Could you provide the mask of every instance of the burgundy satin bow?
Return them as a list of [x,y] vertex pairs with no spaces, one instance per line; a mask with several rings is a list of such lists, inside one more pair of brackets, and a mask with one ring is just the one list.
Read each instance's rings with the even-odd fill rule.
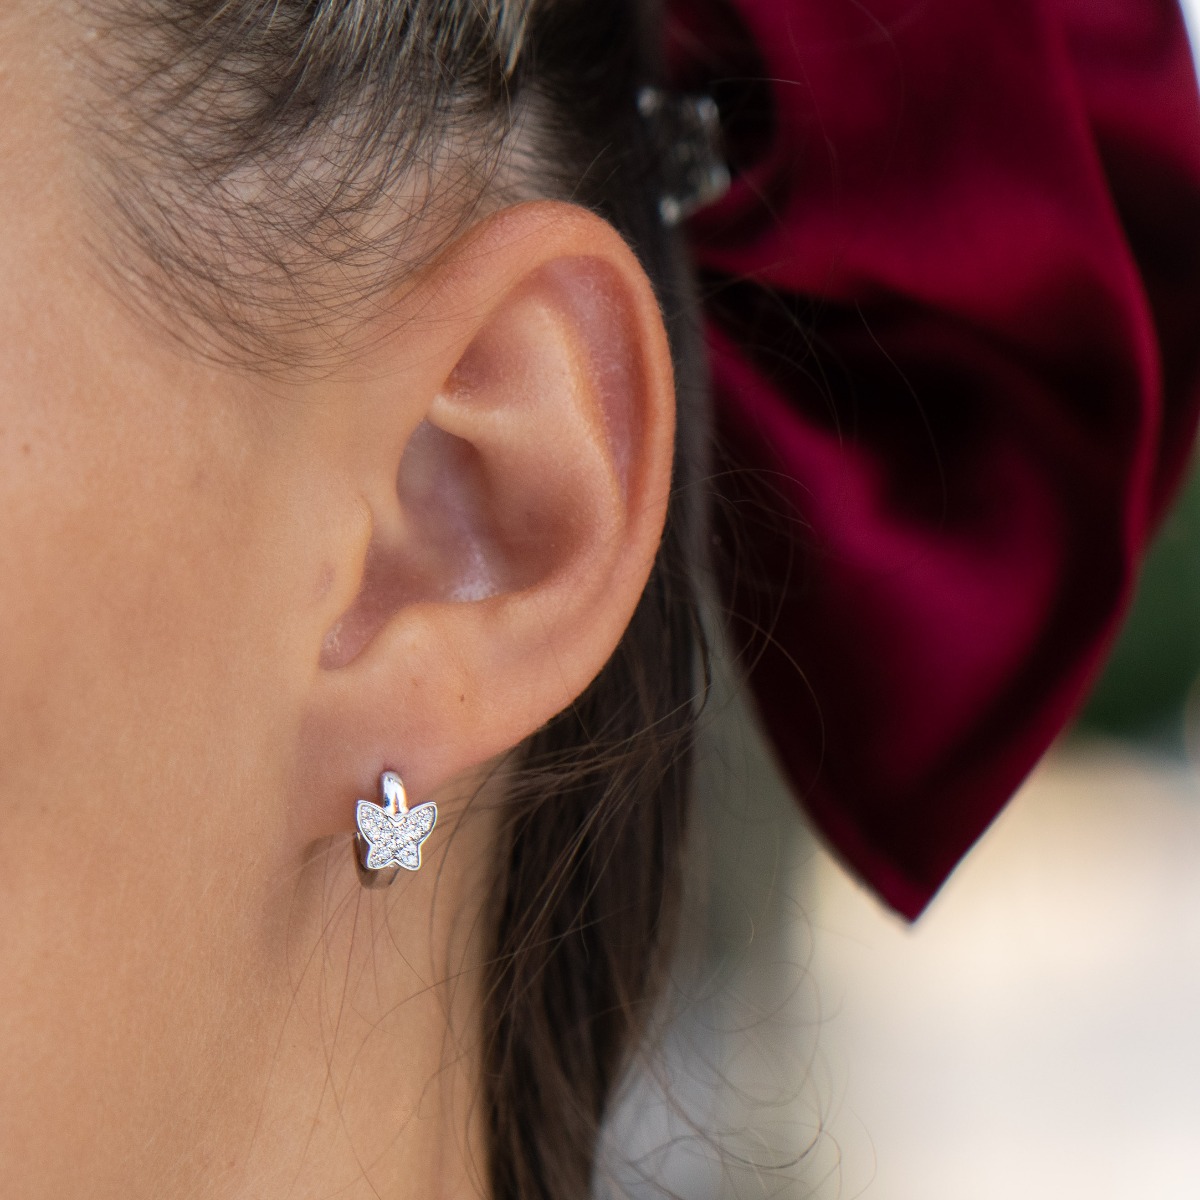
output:
[[1200,103],[1180,13],[1163,0],[678,0],[667,22],[676,82],[715,92],[728,119],[736,182],[724,201],[692,220],[690,232],[708,301],[708,331],[725,463],[720,522],[733,624],[762,716],[793,784],[817,824],[845,861],[900,913],[916,917],[1080,704],[1114,635],[1149,535],[1187,461],[1200,402]]

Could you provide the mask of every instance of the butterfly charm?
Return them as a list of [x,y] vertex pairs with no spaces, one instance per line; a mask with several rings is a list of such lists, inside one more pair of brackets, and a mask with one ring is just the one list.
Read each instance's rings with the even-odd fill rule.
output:
[[364,872],[388,872],[379,882],[391,882],[398,866],[415,872],[421,866],[421,846],[436,824],[437,808],[431,801],[408,809],[404,785],[397,774],[391,771],[382,773],[380,781],[382,805],[359,799],[356,804],[357,839],[360,865]]

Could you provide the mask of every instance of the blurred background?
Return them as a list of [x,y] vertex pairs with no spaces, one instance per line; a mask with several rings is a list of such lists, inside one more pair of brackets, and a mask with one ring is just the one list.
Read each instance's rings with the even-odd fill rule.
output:
[[[1082,715],[913,928],[886,912],[810,837],[734,688],[724,685],[702,764],[702,838],[695,884],[698,920],[678,970],[675,1016],[615,1117],[605,1179],[612,1196],[729,1200],[767,1196],[884,1200],[1112,1200],[1200,1198],[1200,475],[1197,470],[1155,544],[1119,645]],[[1194,45],[1200,45],[1200,0],[1185,0]]]

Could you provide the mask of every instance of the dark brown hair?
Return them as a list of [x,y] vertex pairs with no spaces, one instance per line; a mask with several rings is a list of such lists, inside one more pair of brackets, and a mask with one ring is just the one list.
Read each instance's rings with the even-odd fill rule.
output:
[[214,348],[268,362],[296,363],[298,334],[315,325],[332,327],[414,270],[482,210],[527,196],[565,197],[606,217],[633,246],[658,292],[676,360],[680,413],[674,487],[663,540],[645,593],[615,654],[587,691],[524,746],[511,785],[491,906],[494,922],[484,1020],[490,1180],[494,1200],[582,1200],[590,1191],[599,1128],[631,1050],[646,1031],[675,929],[694,724],[707,670],[696,583],[701,537],[697,484],[707,421],[689,283],[678,245],[659,220],[655,154],[635,105],[639,85],[658,81],[653,6],[634,0],[94,0],[83,19],[97,28],[95,62],[112,110],[92,136],[97,185],[113,220],[114,238],[101,248],[124,280],[123,290]]

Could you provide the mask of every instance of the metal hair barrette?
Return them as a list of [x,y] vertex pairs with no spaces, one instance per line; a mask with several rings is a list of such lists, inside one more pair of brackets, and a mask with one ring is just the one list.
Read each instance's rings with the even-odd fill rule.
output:
[[407,803],[406,791],[399,774],[386,770],[380,777],[381,805],[360,798],[356,804],[356,859],[363,886],[374,887],[388,886],[397,877],[400,867],[414,872],[421,867],[421,847],[437,821],[436,803],[427,802],[410,809]]
[[718,107],[710,95],[673,94],[651,86],[640,88],[637,97],[638,109],[649,130],[659,165],[662,187],[659,203],[660,216],[665,225],[674,226],[694,212],[716,201],[726,192],[732,179],[724,156]]

